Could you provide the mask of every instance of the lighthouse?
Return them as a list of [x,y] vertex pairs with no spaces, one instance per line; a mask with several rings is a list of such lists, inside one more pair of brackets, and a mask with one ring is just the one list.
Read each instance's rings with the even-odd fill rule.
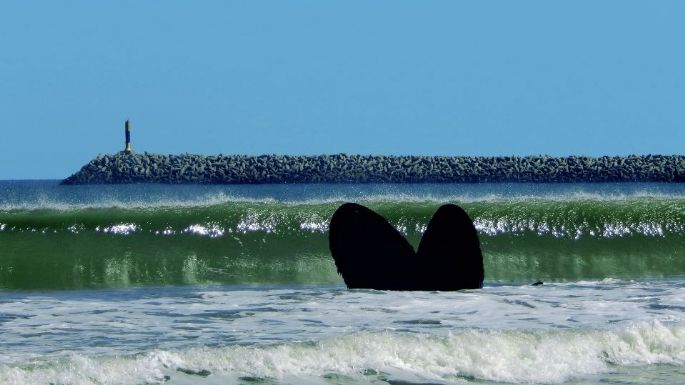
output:
[[131,129],[130,121],[127,119],[125,122],[125,148],[123,152],[126,154],[131,154],[132,152],[130,137]]

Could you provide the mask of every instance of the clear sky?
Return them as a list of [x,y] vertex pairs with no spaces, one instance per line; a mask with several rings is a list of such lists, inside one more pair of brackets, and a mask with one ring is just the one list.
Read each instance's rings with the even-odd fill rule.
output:
[[123,149],[123,122],[128,116],[133,123],[133,150],[161,153],[319,154],[324,153],[473,155],[528,155],[684,153],[685,139],[685,1],[594,1],[396,1],[224,1],[121,0],[113,1],[6,1],[0,7],[0,179],[64,178],[99,153],[111,153]]

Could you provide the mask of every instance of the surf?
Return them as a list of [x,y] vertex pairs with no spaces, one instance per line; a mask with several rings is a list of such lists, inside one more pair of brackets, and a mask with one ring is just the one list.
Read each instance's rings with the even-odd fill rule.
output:
[[[185,204],[167,201],[168,205],[94,205],[47,208],[43,206],[0,210],[0,288],[12,289],[125,287],[139,285],[286,283],[341,283],[329,254],[327,236],[330,217],[342,201],[333,197],[285,201],[271,199],[233,199],[228,201]],[[564,199],[556,195],[553,199],[456,200],[472,218],[481,240],[487,282],[567,281],[607,278],[658,278],[682,276],[685,272],[685,262],[681,257],[685,244],[685,199],[640,196],[626,199]],[[384,196],[366,201],[367,206],[382,215],[416,247],[431,216],[444,200]]]
[[476,381],[488,381],[514,383],[560,383],[574,378],[614,371],[618,368],[643,367],[650,364],[685,365],[685,327],[681,324],[665,325],[658,321],[633,323],[603,330],[463,330],[444,336],[387,332],[376,333],[360,332],[316,341],[292,342],[261,346],[231,346],[219,348],[195,348],[175,351],[157,350],[135,355],[106,357],[74,355],[58,359],[44,359],[27,366],[0,365],[0,383],[20,385],[49,382],[79,384],[115,383],[120,384],[165,383],[192,383],[240,382],[277,383],[320,382],[327,379],[336,379],[345,383],[373,383],[378,381],[420,383],[456,383]]

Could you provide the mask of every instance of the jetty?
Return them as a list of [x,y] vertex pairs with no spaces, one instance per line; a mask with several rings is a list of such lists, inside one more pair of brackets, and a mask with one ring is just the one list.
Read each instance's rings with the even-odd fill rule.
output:
[[170,154],[134,153],[131,144],[131,125],[128,119],[124,123],[125,146],[123,151],[113,154],[99,155],[75,173],[62,181],[65,185],[84,184],[159,183],[164,184],[273,184],[296,183],[457,183],[524,182],[545,183],[556,182],[685,182],[685,155],[643,155],[591,157],[583,156],[554,157],[545,155],[533,156],[474,156],[348,155],[343,153],[330,155],[216,155]]
[[685,182],[685,155],[642,155],[589,157],[581,156],[555,157],[543,155],[539,156],[499,156],[491,157],[469,156],[415,156],[355,155],[340,154],[328,155],[212,155],[174,154],[166,155],[147,153],[138,154],[123,152],[113,154],[99,155],[75,173],[64,180],[62,184],[118,184],[122,183],[213,184],[317,183],[466,183],[501,182]]

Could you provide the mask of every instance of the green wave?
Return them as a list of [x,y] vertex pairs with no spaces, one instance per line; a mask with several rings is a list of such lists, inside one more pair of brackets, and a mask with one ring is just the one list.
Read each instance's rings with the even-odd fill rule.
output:
[[[327,221],[341,202],[278,203],[274,202],[231,202],[203,207],[85,208],[62,210],[0,210],[0,289],[27,289],[115,287],[138,285],[299,283],[341,283],[327,249]],[[612,278],[671,277],[685,275],[685,200],[644,198],[631,200],[578,200],[566,201],[544,200],[479,202],[459,202],[473,219],[480,234],[485,259],[486,281],[525,282],[537,279],[552,281]],[[373,201],[367,205],[387,217],[416,246],[426,224],[439,205],[435,202]]]

